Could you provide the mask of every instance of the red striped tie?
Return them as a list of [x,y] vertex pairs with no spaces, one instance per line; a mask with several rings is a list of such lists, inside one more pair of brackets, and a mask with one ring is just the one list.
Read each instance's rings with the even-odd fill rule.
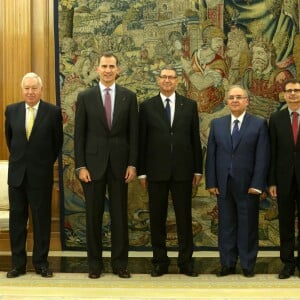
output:
[[111,99],[110,90],[111,89],[107,88],[104,90],[106,91],[105,96],[105,108],[107,123],[110,130],[111,128]]
[[298,120],[299,114],[297,112],[293,112],[292,115],[292,125],[293,137],[295,146],[297,144],[298,132],[298,126],[299,128]]

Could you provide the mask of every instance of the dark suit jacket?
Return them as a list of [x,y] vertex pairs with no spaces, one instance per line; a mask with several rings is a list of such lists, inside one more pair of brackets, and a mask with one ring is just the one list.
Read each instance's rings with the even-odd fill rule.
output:
[[298,184],[300,187],[300,139],[298,135],[298,141],[296,147],[294,144],[290,116],[287,108],[271,115],[269,122],[269,126],[271,142],[271,160],[269,176],[269,185],[276,185],[280,191],[284,194],[288,193],[290,189],[293,176],[295,171]]
[[231,165],[237,190],[241,194],[247,194],[250,187],[262,190],[266,189],[266,180],[269,163],[269,143],[268,130],[266,120],[256,117],[246,113],[240,129],[240,137],[239,141],[234,149],[232,149],[231,136],[231,116],[229,115],[212,120],[207,148],[206,169],[206,188],[218,187],[221,196],[226,196],[227,181]]
[[116,90],[114,110],[111,130],[109,130],[106,119],[104,106],[99,85],[79,93],[77,98],[75,127],[75,168],[85,167],[89,170],[92,180],[96,180],[101,179],[105,172],[110,161],[113,174],[118,178],[124,178],[127,166],[137,166],[138,115],[136,95],[131,91],[116,84]]
[[7,106],[5,114],[6,118],[5,125],[5,132],[7,145],[10,153],[9,161],[8,180],[8,185],[15,187],[20,186],[26,173],[28,182],[32,187],[50,186],[53,182],[53,165],[57,158],[63,142],[62,117],[60,108],[56,106],[41,100],[39,106],[34,124],[29,141],[26,136],[25,121],[26,116],[25,107],[25,102],[20,102]]
[[160,95],[154,97],[143,102],[140,106],[140,136],[139,169],[138,171],[139,175],[147,175],[148,180],[162,181],[171,179],[178,180],[191,180],[194,173],[202,173],[202,153],[199,132],[199,121],[196,102],[180,95],[176,93],[175,112],[172,128],[168,121],[166,113]]

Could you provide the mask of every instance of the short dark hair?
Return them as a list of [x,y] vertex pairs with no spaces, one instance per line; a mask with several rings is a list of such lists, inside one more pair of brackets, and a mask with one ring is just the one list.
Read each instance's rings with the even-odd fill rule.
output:
[[283,83],[283,91],[285,91],[287,84],[300,84],[300,81],[298,79],[294,78],[291,78],[287,80]]
[[118,66],[119,65],[119,61],[118,57],[114,54],[110,52],[105,52],[107,53],[104,53],[101,55],[99,59],[99,64],[102,57],[105,57],[107,58],[114,57],[116,61],[116,65]]
[[171,66],[165,66],[160,69],[160,74],[161,74],[163,70],[170,70],[174,71],[176,76],[177,76],[177,71],[175,67]]

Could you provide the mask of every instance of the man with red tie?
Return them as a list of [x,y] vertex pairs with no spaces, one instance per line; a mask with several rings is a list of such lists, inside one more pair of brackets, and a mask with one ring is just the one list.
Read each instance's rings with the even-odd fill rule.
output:
[[[271,115],[269,123],[271,144],[271,164],[269,178],[269,192],[272,197],[277,197],[279,216],[280,252],[280,257],[284,265],[283,269],[279,272],[279,279],[285,279],[294,274],[296,267],[300,269],[300,263],[299,252],[296,260],[294,256],[295,245],[296,243],[299,251],[299,245],[300,239],[298,233],[298,240],[295,244],[295,217],[297,212],[298,221],[300,219],[300,142],[298,129],[299,125],[300,103],[300,81],[296,79],[290,79],[284,83],[284,97],[287,104],[286,108]],[[298,231],[300,222],[298,222]]]
[[114,274],[122,278],[130,278],[130,274],[127,268],[128,260],[128,222],[127,199],[128,183],[132,181],[136,175],[138,127],[138,119],[137,98],[135,93],[115,83],[120,71],[118,58],[113,53],[106,53],[101,56],[97,71],[100,78],[99,84],[78,94],[76,109],[74,142],[75,146],[75,165],[78,176],[82,184],[85,197],[86,211],[86,226],[89,278],[95,279],[100,277],[103,270],[102,253],[102,224],[105,201],[106,189],[108,189],[109,203],[109,209],[111,221],[111,266]]

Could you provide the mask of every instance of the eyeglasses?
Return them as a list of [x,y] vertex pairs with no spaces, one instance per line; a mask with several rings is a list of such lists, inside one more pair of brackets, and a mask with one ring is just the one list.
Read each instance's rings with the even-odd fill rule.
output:
[[284,91],[287,93],[292,94],[293,92],[296,93],[300,93],[300,89],[289,89]]
[[228,100],[235,100],[233,99],[240,100],[245,99],[248,97],[244,96],[239,95],[235,96],[230,96],[229,95]]
[[171,76],[163,75],[158,77],[164,80],[168,80],[166,79],[170,80],[174,80],[178,77],[176,76]]

